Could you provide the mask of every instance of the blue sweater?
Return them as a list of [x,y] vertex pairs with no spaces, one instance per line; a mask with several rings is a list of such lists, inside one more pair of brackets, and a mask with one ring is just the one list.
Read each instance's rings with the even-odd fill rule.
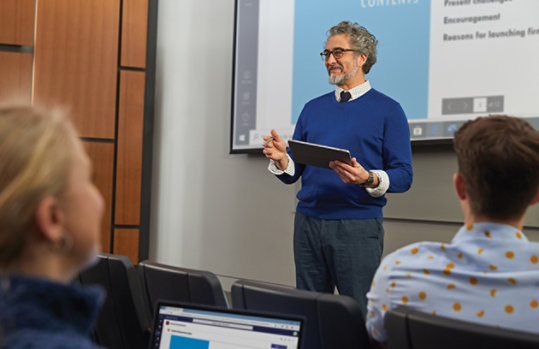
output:
[[[410,188],[413,177],[409,129],[406,117],[400,105],[394,100],[374,89],[370,89],[367,93],[349,102],[339,103],[332,92],[314,99],[307,103],[301,113],[295,128],[293,139],[326,145],[350,150],[351,155],[367,170],[385,170],[390,180],[389,192],[404,192]],[[290,184],[302,177],[302,186],[297,195],[299,201],[297,211],[307,216],[325,219],[369,219],[382,217],[382,209],[386,202],[385,196],[377,198],[371,197],[363,187],[345,184],[333,170],[304,165],[295,162],[295,176],[284,174],[277,177],[285,183]]]
[[89,336],[94,326],[103,296],[101,290],[93,288],[82,288],[78,286],[66,285],[47,280],[20,276],[1,276],[0,281],[0,348],[7,349],[27,348],[54,349],[66,348],[91,349],[101,348],[90,341]]

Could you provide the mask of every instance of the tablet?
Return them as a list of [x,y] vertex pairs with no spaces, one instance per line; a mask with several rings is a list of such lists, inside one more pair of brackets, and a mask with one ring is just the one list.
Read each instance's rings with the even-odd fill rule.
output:
[[345,163],[352,164],[350,153],[348,150],[318,144],[295,140],[290,140],[288,143],[293,156],[294,161],[303,164],[324,168],[329,168],[329,162],[337,160]]

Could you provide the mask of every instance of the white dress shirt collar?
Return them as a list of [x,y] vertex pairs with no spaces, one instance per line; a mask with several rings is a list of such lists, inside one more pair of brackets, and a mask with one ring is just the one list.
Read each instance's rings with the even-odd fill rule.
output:
[[[371,89],[370,83],[367,79],[365,82],[349,90],[348,91],[351,95],[351,98],[348,100],[351,101],[362,96],[363,95]],[[338,102],[339,100],[340,102],[340,95],[342,91],[346,91],[347,90],[342,89],[341,87],[337,86],[335,92],[335,96]]]

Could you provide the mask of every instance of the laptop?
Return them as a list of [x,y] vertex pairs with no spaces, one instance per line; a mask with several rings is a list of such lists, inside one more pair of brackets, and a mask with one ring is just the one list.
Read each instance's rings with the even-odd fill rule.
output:
[[302,334],[304,327],[304,319],[294,316],[230,309],[176,302],[158,301],[155,314],[150,349],[263,349],[301,349]]

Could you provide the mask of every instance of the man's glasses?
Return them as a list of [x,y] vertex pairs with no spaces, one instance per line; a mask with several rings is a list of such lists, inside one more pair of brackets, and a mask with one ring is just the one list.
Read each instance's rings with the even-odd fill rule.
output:
[[353,51],[357,52],[357,50],[352,49],[336,48],[332,50],[327,50],[327,49],[320,53],[322,60],[328,60],[330,56],[332,53],[335,59],[341,59],[345,52],[349,51]]

